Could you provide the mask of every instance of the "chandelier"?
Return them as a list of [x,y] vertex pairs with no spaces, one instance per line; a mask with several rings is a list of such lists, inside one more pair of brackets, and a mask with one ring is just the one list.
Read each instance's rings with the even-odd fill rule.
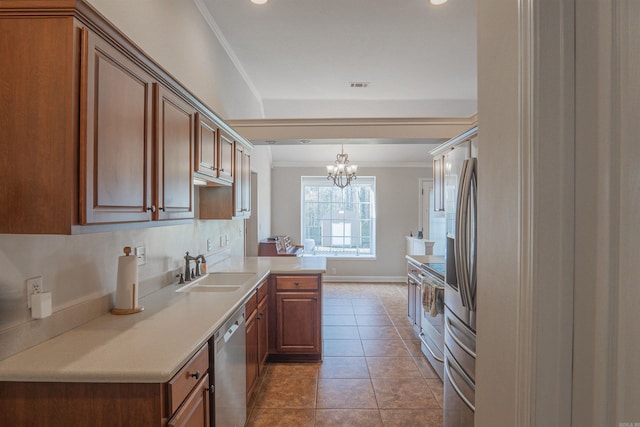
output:
[[356,179],[357,165],[350,164],[348,158],[348,154],[344,153],[344,148],[342,144],[341,153],[336,154],[336,159],[333,165],[327,165],[327,180],[333,180],[334,185],[340,188],[345,188],[346,186],[350,185],[351,181]]

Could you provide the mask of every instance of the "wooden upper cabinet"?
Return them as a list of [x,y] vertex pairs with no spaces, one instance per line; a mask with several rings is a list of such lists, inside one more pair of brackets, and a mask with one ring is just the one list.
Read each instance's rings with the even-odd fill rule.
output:
[[81,188],[80,197],[83,202],[80,211],[80,224],[96,224],[120,222],[148,221],[152,219],[151,186],[152,180],[151,171],[152,149],[151,145],[153,118],[152,90],[153,78],[101,38],[83,28],[82,32],[81,109],[86,111],[86,130],[81,122],[80,145],[81,149],[80,170]]
[[219,149],[218,130],[216,125],[209,119],[200,113],[196,113],[196,130],[195,153],[195,171],[197,175],[204,175],[203,179],[218,178]]
[[161,219],[166,224],[186,223],[194,217],[193,174],[217,174],[215,184],[229,186],[229,218],[233,217],[234,143],[239,139],[250,146],[207,107],[83,0],[71,2],[25,0],[0,2],[0,164],[0,233],[39,234],[71,234],[115,230],[125,227],[143,227]]
[[0,233],[69,233],[72,225],[76,223],[78,207],[77,165],[78,151],[76,136],[77,131],[78,93],[74,72],[79,59],[77,29],[70,20],[61,18],[31,19],[3,16],[0,11],[0,121],[0,226]]
[[193,200],[193,184],[192,166],[194,139],[194,125],[196,112],[194,108],[159,84],[155,84],[156,116],[157,137],[155,146],[157,199],[154,219],[160,220],[175,219],[186,219],[194,217]]
[[227,133],[220,129],[220,149],[219,170],[218,175],[219,179],[229,182],[234,182],[234,139]]

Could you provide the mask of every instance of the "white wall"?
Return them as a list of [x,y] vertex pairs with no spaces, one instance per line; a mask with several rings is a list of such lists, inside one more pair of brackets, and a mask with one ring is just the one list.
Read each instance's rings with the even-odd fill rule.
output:
[[640,3],[626,0],[548,2],[488,0],[478,4],[479,126],[482,143],[479,156],[481,172],[479,231],[478,312],[476,426],[623,426],[640,424],[640,369],[636,359],[640,350],[640,328],[637,316],[640,297],[638,256],[640,195],[640,146],[637,141],[640,58],[640,36],[636,23],[640,18]]
[[257,256],[258,250],[258,241],[265,239],[271,235],[271,149],[267,146],[255,146],[251,155],[251,168],[253,173],[257,174],[255,182],[252,181],[252,193],[255,193],[255,200],[252,199],[252,212],[247,224],[247,241],[246,256]]
[[[327,264],[328,278],[332,276],[355,280],[359,278],[395,278],[404,281],[406,276],[406,237],[411,230],[415,234],[419,227],[419,204],[420,178],[428,178],[432,176],[431,168],[378,168],[359,166],[359,176],[376,176],[377,222],[376,226],[377,240],[377,255],[375,260],[341,260],[328,258]],[[301,201],[300,176],[325,176],[326,168],[303,168],[275,167],[272,172],[272,201],[273,211],[271,232],[275,235],[289,234],[293,242],[301,244],[300,206]]]
[[218,41],[193,1],[153,0],[88,0],[91,4],[153,59],[224,119],[262,118],[261,99],[251,91]]

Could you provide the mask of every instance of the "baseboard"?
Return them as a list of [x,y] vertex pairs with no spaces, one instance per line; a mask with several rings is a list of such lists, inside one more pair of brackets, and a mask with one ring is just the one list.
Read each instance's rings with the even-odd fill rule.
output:
[[326,273],[323,277],[323,282],[329,282],[336,283],[334,282],[353,283],[406,283],[408,277],[404,276],[344,276],[326,275]]

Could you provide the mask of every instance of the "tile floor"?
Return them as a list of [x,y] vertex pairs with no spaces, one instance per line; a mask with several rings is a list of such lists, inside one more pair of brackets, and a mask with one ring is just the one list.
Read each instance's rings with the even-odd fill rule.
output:
[[420,342],[409,325],[406,315],[407,293],[405,284],[337,284],[325,283],[323,292],[323,362],[302,364],[269,364],[249,409],[247,426],[254,427],[338,426],[359,427],[389,426],[420,427],[443,426],[442,400],[443,388],[442,383],[420,351]]

